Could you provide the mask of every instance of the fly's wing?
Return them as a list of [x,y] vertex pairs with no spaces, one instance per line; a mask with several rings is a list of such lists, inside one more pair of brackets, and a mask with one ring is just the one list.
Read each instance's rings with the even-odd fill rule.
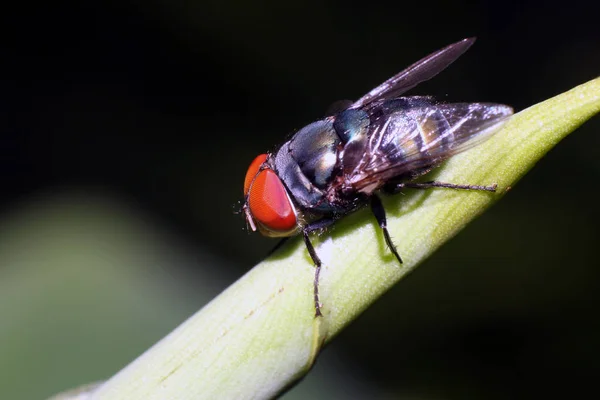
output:
[[368,133],[364,137],[344,150],[344,188],[370,194],[391,179],[409,175],[413,171],[433,166],[452,156],[480,143],[499,130],[513,112],[511,107],[499,104],[481,103],[457,103],[432,105],[396,111],[381,115],[371,122]]
[[467,38],[450,45],[427,56],[386,81],[362,97],[350,106],[352,108],[358,108],[377,100],[387,99],[397,97],[421,83],[432,78],[446,68],[464,53],[475,42],[475,38]]

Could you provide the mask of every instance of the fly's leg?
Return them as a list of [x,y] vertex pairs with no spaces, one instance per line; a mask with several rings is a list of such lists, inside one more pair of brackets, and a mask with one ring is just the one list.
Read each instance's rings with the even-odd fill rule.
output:
[[315,265],[314,290],[314,297],[315,317],[319,317],[322,316],[320,307],[321,307],[319,299],[319,277],[322,263],[309,239],[308,232],[304,229],[303,234],[304,241],[310,255]]
[[446,188],[464,190],[473,190],[482,191],[495,192],[497,188],[497,183],[489,186],[469,185],[464,185],[448,183],[433,181],[420,183],[416,182],[410,183],[402,183],[397,186],[403,187],[420,189],[439,188]]
[[386,244],[390,250],[398,260],[401,265],[403,262],[389,234],[387,227],[387,222],[385,210],[382,203],[380,199],[376,194],[371,197],[371,208],[374,215],[381,229],[382,229]]
[[[433,181],[427,182],[400,182],[402,183],[388,182],[382,189],[387,193],[394,194],[399,192],[404,188],[426,189],[433,188],[446,188],[462,190],[473,190],[495,192],[497,188],[496,184],[488,186],[472,185],[464,185]],[[378,196],[374,195],[371,198],[371,208],[374,215],[383,232],[385,240],[387,245],[402,265],[402,260],[395,246],[392,241],[387,228],[386,214],[381,201]],[[415,174],[416,176],[429,171],[429,169],[423,169]]]
[[268,257],[272,255],[274,253],[280,248],[288,241],[289,237],[284,237],[277,243],[275,247],[271,249],[271,250],[267,255],[266,257]]
[[314,290],[314,297],[315,317],[322,317],[321,306],[319,299],[319,280],[322,263],[315,250],[310,240],[309,235],[312,232],[323,229],[333,224],[336,221],[333,219],[326,218],[315,222],[305,227],[302,232],[305,244],[312,260],[315,265]]

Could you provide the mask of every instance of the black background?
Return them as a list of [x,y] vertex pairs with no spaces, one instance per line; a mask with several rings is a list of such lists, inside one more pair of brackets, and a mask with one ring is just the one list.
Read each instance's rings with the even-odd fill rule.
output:
[[[233,214],[242,195],[242,180],[249,162],[307,123],[322,116],[332,101],[356,98],[422,56],[464,37],[478,36],[475,46],[447,71],[414,91],[459,101],[492,101],[511,105],[518,111],[600,75],[600,9],[591,2],[391,2],[301,2],[165,1],[21,3],[19,11],[3,14],[5,32],[1,48],[2,87],[0,91],[0,213],[9,214],[14,207],[37,193],[58,191],[66,187],[103,188],[128,198],[145,212],[159,217],[170,230],[242,267],[229,273],[240,275],[262,258],[275,243],[258,235],[247,235],[242,217]],[[598,375],[598,274],[595,252],[598,242],[597,190],[600,122],[597,117],[559,145],[503,200],[392,291],[337,339],[334,345],[372,384],[392,393],[438,398],[508,398],[571,394],[593,385]],[[458,264],[465,277],[455,276]]]

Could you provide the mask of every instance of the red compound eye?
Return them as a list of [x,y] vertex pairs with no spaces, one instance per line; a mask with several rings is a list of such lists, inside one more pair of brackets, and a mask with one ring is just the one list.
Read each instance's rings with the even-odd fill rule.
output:
[[248,191],[254,179],[257,175],[261,166],[266,160],[268,154],[261,154],[255,158],[250,165],[248,169],[245,177],[244,186],[244,195],[248,195]]
[[292,231],[296,226],[296,216],[294,208],[290,201],[285,187],[275,172],[269,168],[261,170],[259,169],[266,159],[266,155],[260,155],[251,164],[246,175],[245,184],[245,192],[247,196],[248,205],[251,216],[265,229],[274,233],[283,233]]

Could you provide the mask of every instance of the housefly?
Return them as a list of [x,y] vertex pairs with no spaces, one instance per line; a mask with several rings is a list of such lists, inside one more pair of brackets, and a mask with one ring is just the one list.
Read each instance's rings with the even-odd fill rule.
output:
[[305,126],[272,152],[260,155],[253,160],[245,176],[243,209],[248,224],[252,230],[271,237],[287,237],[302,233],[308,251],[315,265],[314,290],[314,303],[316,316],[321,316],[321,305],[319,301],[319,276],[322,263],[310,240],[310,233],[325,229],[344,216],[368,204],[383,233],[387,246],[401,264],[402,260],[388,232],[385,211],[377,192],[396,193],[405,188],[423,189],[440,187],[495,192],[496,185],[487,186],[463,185],[433,181],[429,182],[415,182],[416,178],[426,173],[446,159],[479,143],[497,131],[514,111],[509,106],[489,103],[441,103],[428,96],[400,97],[403,93],[432,78],[451,64],[474,43],[475,38],[467,38],[431,54],[391,78],[339,112]]

